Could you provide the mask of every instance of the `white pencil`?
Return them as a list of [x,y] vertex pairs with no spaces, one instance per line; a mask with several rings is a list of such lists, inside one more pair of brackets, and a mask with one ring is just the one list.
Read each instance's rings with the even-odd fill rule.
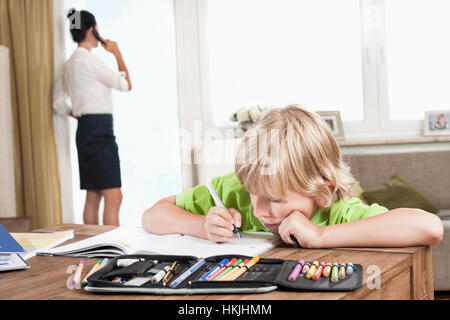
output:
[[[216,205],[221,207],[226,208],[225,206],[218,195],[215,189],[211,183],[209,183],[208,182],[207,187]],[[241,240],[243,238],[237,227],[233,225],[234,226],[233,233],[237,234]]]

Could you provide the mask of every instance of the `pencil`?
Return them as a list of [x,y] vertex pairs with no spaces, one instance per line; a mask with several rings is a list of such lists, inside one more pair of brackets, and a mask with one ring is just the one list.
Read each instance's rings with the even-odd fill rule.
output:
[[[209,183],[208,182],[207,187],[216,205],[222,207],[226,209],[225,205],[223,203],[218,195],[216,191],[211,183]],[[243,238],[237,227],[233,225],[233,233],[237,235],[241,239]]]
[[221,278],[220,277],[220,281],[229,281],[234,278],[235,274],[237,274],[238,271],[248,263],[250,259],[245,259],[245,260],[238,265],[238,266],[231,270],[231,271]]
[[84,279],[82,280],[81,285],[84,286],[87,284],[87,279],[90,275],[94,273],[99,269],[102,262],[102,260],[99,260],[93,267],[90,272],[86,275]]
[[230,272],[235,268],[240,265],[240,264],[243,260],[242,259],[238,259],[234,264],[226,269],[222,272],[216,277],[215,276],[214,281],[221,280],[222,280],[223,277]]
[[76,284],[80,283],[81,274],[83,270],[85,262],[84,260],[81,260],[75,273],[74,280],[73,278],[72,284]]
[[233,278],[229,279],[229,281],[233,281],[237,279],[239,277],[254,265],[260,260],[260,257],[258,256],[256,256],[250,260],[245,266],[241,268],[235,273]]

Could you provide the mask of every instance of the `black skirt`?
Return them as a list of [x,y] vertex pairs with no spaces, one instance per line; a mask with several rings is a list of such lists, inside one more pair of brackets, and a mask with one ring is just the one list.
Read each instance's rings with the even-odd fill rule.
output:
[[76,134],[76,142],[78,154],[78,158],[80,178],[80,188],[83,190],[93,190],[117,188],[121,187],[120,161],[118,154],[118,148],[113,130],[113,118],[111,114],[91,114],[82,116],[78,120],[78,126]]

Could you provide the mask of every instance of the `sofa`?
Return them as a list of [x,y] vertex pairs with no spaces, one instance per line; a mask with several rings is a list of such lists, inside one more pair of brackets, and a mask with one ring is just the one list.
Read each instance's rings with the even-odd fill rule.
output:
[[450,165],[450,150],[445,151],[411,152],[380,154],[344,154],[344,159],[349,165],[354,176],[359,182],[363,190],[365,190],[381,184],[389,180],[394,173],[398,172],[435,204],[439,210],[437,214],[442,220],[444,227],[444,236],[442,242],[433,247],[434,287],[435,291],[446,291],[450,290]]
[[[442,151],[429,151],[425,152],[413,151],[377,154],[371,153],[350,153],[343,150],[343,158],[351,168],[352,173],[362,188],[366,190],[384,183],[391,178],[394,173],[398,172],[436,205],[439,210],[437,214],[442,220],[445,228],[443,240],[433,248],[434,280],[434,287],[436,291],[450,291],[450,150]],[[197,155],[201,162],[196,168],[197,179],[196,184],[205,184],[214,177],[234,171],[234,149],[239,141],[232,139],[225,139],[212,141],[205,143]]]

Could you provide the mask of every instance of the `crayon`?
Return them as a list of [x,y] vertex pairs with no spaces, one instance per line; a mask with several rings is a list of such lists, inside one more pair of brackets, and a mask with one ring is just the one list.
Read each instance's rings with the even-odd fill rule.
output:
[[316,280],[320,279],[321,276],[324,269],[324,266],[325,262],[321,262],[319,266],[314,274],[312,278],[314,280]]
[[288,279],[290,281],[295,281],[300,273],[305,263],[306,262],[302,259],[300,259],[289,276]]
[[347,264],[347,266],[346,271],[347,275],[351,275],[352,274],[354,270],[354,267],[353,262],[352,264],[351,262]]
[[331,272],[332,264],[330,263],[326,263],[324,269],[323,273],[322,274],[323,277],[327,277],[329,276]]
[[339,281],[339,277],[338,275],[339,271],[339,267],[337,263],[333,263],[332,267],[331,276],[330,278],[331,282],[337,282]]
[[314,261],[308,271],[306,275],[307,280],[308,279],[311,279],[314,273],[317,269],[319,265],[319,262],[318,261]]
[[340,265],[339,274],[339,279],[345,279],[346,273],[346,265],[345,263]]
[[306,274],[308,271],[311,265],[311,263],[310,262],[306,262],[302,269],[301,273],[304,274]]

